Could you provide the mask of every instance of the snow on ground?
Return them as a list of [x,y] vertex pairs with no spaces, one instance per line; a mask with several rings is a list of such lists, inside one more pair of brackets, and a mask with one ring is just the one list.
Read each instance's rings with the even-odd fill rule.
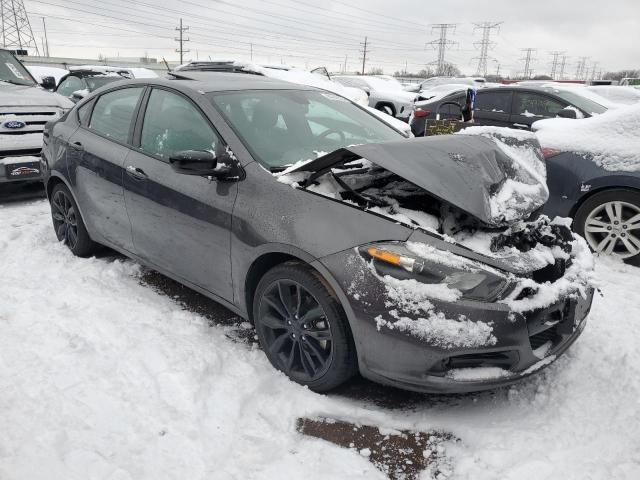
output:
[[384,475],[371,465],[365,455],[296,433],[296,418],[322,416],[392,429],[441,430],[451,433],[461,440],[446,447],[454,469],[451,478],[480,480],[487,479],[640,479],[640,337],[637,326],[640,310],[637,291],[639,270],[616,261],[599,258],[597,265],[604,297],[597,297],[586,331],[569,352],[546,371],[508,389],[468,396],[418,396],[398,393],[396,405],[386,406],[352,395],[317,395],[291,382],[273,370],[259,348],[229,339],[223,327],[209,327],[205,318],[185,310],[171,298],[140,283],[140,266],[118,257],[77,259],[55,241],[46,201],[0,205],[0,454],[0,479],[28,479],[270,479],[281,478],[332,479],[384,479]]

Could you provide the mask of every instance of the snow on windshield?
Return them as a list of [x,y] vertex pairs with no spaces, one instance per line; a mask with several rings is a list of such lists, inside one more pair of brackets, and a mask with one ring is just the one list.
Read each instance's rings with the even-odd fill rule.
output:
[[610,171],[640,171],[640,104],[623,107],[595,117],[580,120],[566,119],[549,119],[536,122],[534,128],[541,145],[546,148],[550,148],[561,151],[568,151],[593,155],[594,162],[603,168]]

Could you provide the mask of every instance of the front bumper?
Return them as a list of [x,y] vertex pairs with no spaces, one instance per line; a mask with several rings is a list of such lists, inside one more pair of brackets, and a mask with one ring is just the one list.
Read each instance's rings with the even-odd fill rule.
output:
[[[374,381],[408,390],[432,393],[460,393],[490,389],[511,384],[546,367],[566,351],[584,329],[593,298],[593,290],[588,290],[585,297],[575,294],[543,309],[522,313],[514,313],[504,304],[460,300],[453,303],[432,301],[447,318],[464,318],[468,321],[491,326],[491,341],[481,345],[465,345],[454,340],[448,345],[408,331],[388,327],[375,319],[389,318],[389,312],[399,307],[389,303],[384,284],[355,252],[344,252],[323,259],[323,264],[333,272],[345,293],[349,304],[347,309],[358,355],[361,375]],[[401,312],[401,316],[419,320],[417,316],[409,312]]]

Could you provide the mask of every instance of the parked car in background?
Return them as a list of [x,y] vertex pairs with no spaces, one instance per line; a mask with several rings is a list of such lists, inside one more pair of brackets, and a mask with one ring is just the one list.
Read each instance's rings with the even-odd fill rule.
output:
[[[47,125],[44,154],[47,171],[46,185],[56,237],[78,256],[90,256],[98,243],[108,246],[216,300],[255,324],[259,342],[270,362],[296,382],[322,392],[344,383],[358,371],[372,380],[412,390],[436,392],[465,392],[510,384],[546,367],[569,348],[584,328],[593,297],[590,283],[592,260],[586,244],[562,225],[539,219],[527,222],[548,197],[538,172],[545,170],[536,145],[518,145],[531,148],[526,169],[488,138],[455,136],[409,140],[361,107],[334,93],[248,73],[185,72],[190,79],[125,80],[89,95],[64,119]],[[539,240],[522,239],[522,230],[510,230],[515,222]],[[464,246],[481,231],[480,246]],[[488,234],[495,239],[483,247]]]
[[622,86],[630,86],[637,89],[640,89],[640,78],[624,78],[620,81],[619,85]]
[[573,218],[573,229],[584,237],[595,252],[616,256],[636,265],[640,265],[640,104],[614,110],[600,116],[574,121],[563,119],[553,119],[536,122],[533,127],[544,150],[547,168],[547,180],[550,192],[550,198],[544,209],[547,214]]
[[[0,188],[10,183],[27,182],[39,182],[42,178],[40,160],[43,138],[42,133],[46,123],[59,118],[74,105],[65,98],[42,88],[20,61],[8,50],[0,49]],[[49,86],[56,84],[53,77],[45,77],[44,83]]]
[[[558,116],[568,118],[586,118],[606,112],[607,108],[571,89],[562,89],[551,86],[536,87],[515,85],[480,89],[477,93],[474,115],[474,124],[482,126],[497,126],[528,130],[535,121]],[[416,136],[424,136],[426,121],[435,118],[439,112],[441,118],[460,119],[461,109],[465,101],[466,91],[460,90],[436,99],[416,102],[416,107],[410,123],[412,131]]]
[[51,90],[55,89],[61,78],[68,74],[69,70],[61,68],[45,66],[37,65],[25,65],[25,66],[40,85],[45,77],[50,77],[54,78],[55,82],[52,86]]
[[369,95],[369,106],[402,120],[407,120],[412,113],[414,101],[420,96],[404,90],[399,82],[390,82],[389,80],[367,75],[335,75],[331,78],[344,85],[362,89]]
[[75,103],[77,102],[93,91],[109,83],[128,78],[157,78],[157,75],[151,70],[144,68],[124,68],[105,66],[88,66],[71,67],[68,74],[61,78],[55,90],[58,93],[67,97]]

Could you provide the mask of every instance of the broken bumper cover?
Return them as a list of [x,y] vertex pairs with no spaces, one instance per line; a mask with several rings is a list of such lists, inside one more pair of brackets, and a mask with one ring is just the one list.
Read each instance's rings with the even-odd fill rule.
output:
[[[408,390],[431,393],[460,393],[490,389],[511,384],[548,366],[567,350],[584,329],[593,298],[593,289],[588,289],[583,297],[577,292],[545,308],[523,313],[514,313],[506,304],[460,300],[455,302],[433,302],[446,317],[462,318],[473,328],[486,326],[490,328],[484,344],[456,341],[461,337],[453,331],[451,341],[418,334],[410,329],[396,329],[392,323],[380,322],[380,317],[399,307],[389,303],[383,283],[355,252],[343,253],[323,259],[323,264],[335,274],[348,300],[348,314],[356,343],[361,374],[374,381]],[[421,321],[420,317],[403,312],[407,324]]]

